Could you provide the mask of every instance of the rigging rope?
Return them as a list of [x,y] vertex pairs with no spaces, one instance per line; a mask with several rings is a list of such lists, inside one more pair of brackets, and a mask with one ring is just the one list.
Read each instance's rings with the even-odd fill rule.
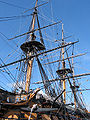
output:
[[0,17],[0,22],[2,22],[6,21],[19,19],[31,16],[31,14],[29,15],[23,15],[17,16],[5,17]]
[[[6,66],[6,69],[4,68],[5,71],[6,71],[6,73],[9,75],[10,78],[13,80],[13,82],[16,82],[16,79],[10,71]],[[5,64],[2,59],[0,58],[1,61],[2,61],[3,64]],[[20,86],[17,85],[18,87]],[[7,70],[6,69],[7,69]],[[8,72],[7,71],[8,71]]]
[[22,9],[27,9],[27,8],[16,5],[8,2],[2,1],[0,0],[0,2],[8,5],[14,7]]
[[45,90],[48,95],[55,96],[55,92],[54,94],[55,91],[54,90],[51,86],[50,82],[44,82],[47,80],[48,81],[49,80],[40,62],[38,58],[35,59],[37,60],[40,71],[42,79],[45,89]]

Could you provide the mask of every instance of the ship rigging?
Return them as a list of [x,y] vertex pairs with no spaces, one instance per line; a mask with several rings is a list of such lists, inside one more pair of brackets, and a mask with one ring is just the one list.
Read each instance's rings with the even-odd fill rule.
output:
[[[16,119],[18,120],[22,119],[32,120],[30,119],[37,120],[72,120],[76,119],[81,120],[89,120],[90,116],[90,114],[86,108],[82,98],[80,94],[82,90],[79,88],[78,79],[80,79],[80,77],[90,75],[90,73],[84,73],[75,75],[74,66],[74,58],[85,55],[86,53],[74,55],[74,47],[79,41],[70,42],[66,42],[65,39],[69,37],[64,37],[64,28],[63,23],[61,20],[41,27],[38,14],[38,7],[42,6],[47,4],[48,3],[44,3],[40,5],[38,5],[38,0],[36,0],[35,6],[33,9],[31,24],[30,24],[28,32],[18,35],[7,40],[12,41],[15,39],[18,39],[19,37],[26,36],[26,40],[20,46],[20,47],[22,54],[22,58],[12,62],[6,64],[1,58],[2,63],[0,66],[0,70],[5,72],[9,75],[10,75],[14,82],[14,86],[13,91],[9,92],[5,90],[1,89],[0,90],[0,116],[1,120],[4,119]],[[53,46],[56,46],[52,48],[51,49],[50,43],[48,47],[45,40],[44,42],[44,36],[43,38],[42,30],[50,28],[53,26],[61,24],[61,40],[54,40]],[[16,64],[20,65],[20,69],[18,66],[17,68],[19,72],[17,81],[15,81],[15,77],[10,72],[9,67]],[[36,79],[39,77],[40,81],[34,80],[36,81],[32,81],[32,74],[34,73],[33,77]],[[32,89],[32,84],[39,86],[36,88]],[[38,69],[33,69],[34,65],[35,64],[36,64]],[[23,80],[21,86],[20,83],[19,79]],[[69,55],[70,51],[72,53]],[[46,71],[46,67],[48,68]],[[26,12],[29,10],[25,11]],[[67,97],[70,96],[69,98]]]

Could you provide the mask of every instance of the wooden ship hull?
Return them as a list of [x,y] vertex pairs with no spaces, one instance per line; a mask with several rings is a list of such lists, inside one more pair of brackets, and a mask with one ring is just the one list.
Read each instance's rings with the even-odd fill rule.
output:
[[[89,119],[90,117],[90,113],[87,112],[89,111],[84,110],[83,112],[81,109],[73,110],[75,109],[71,107],[67,107],[69,106],[63,103],[64,102],[60,103],[56,102],[57,97],[55,100],[52,100],[49,95],[47,99],[45,96],[41,96],[40,92],[39,94],[37,93],[41,90],[40,89],[36,89],[33,93],[30,93],[29,99],[25,100],[26,101],[20,100],[19,102],[13,103],[6,103],[4,100],[0,105],[0,118],[1,120],[3,119],[7,120],[7,119],[24,120],[22,119],[30,120],[28,119],[39,120],[55,120],[53,119],[60,120],[67,120],[65,119],[72,120],[85,120],[85,118]],[[24,97],[27,97],[27,95],[23,94],[25,95],[21,95],[22,99]],[[14,95],[14,97],[18,98],[21,96],[19,95]],[[10,96],[10,95],[7,97],[11,97],[12,100],[12,95]],[[58,97],[60,97],[59,95]]]

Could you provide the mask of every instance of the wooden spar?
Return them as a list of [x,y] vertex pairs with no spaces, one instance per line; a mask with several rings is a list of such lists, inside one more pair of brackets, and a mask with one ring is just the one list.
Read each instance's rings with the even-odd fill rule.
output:
[[23,36],[34,32],[39,30],[44,29],[51,26],[61,23],[63,21],[60,21],[56,22],[52,24],[39,28],[33,30],[22,34],[9,39],[7,40],[10,40]]
[[54,102],[62,95],[65,90],[65,88],[54,100]]
[[[25,90],[28,94],[30,85],[31,75],[33,62],[33,58],[28,61],[27,72],[26,79]],[[33,13],[33,18],[32,27],[32,31],[34,31],[35,24],[35,20],[36,14]],[[28,57],[32,55],[34,53],[30,52],[28,56]],[[37,5],[38,0],[36,0],[35,8]],[[31,40],[33,40],[32,37]],[[36,9],[35,10],[36,12]]]
[[36,7],[29,9],[23,12],[25,13],[29,11],[39,7],[48,3],[49,2],[45,2],[45,3],[38,5]]
[[69,59],[81,56],[86,55],[86,53],[82,53],[84,54],[80,54],[73,56],[71,56],[67,58],[61,59],[63,60],[58,60],[46,63],[44,65],[50,64],[58,62]]
[[65,47],[69,45],[74,44],[80,41],[76,41],[74,42],[70,42],[62,46],[51,49],[37,54],[35,55],[33,55],[27,58],[27,57],[13,62],[6,64],[0,66],[0,68],[6,67],[17,63],[25,60],[29,60],[30,59],[41,55],[46,53],[51,52],[58,49]]
[[[62,38],[65,39],[72,37],[73,36],[68,36],[66,37]],[[63,39],[57,39],[59,40],[55,40],[55,42],[61,41]]]
[[[84,74],[80,74],[76,75],[63,78],[58,79],[60,78],[57,79],[52,79],[44,82],[52,82],[53,82],[62,80],[70,78],[74,78],[84,76],[90,75],[90,73],[82,73]],[[37,82],[33,83],[34,84],[39,84],[44,83],[40,81]]]
[[33,62],[33,58],[32,60],[29,60],[27,69],[26,82],[25,87],[25,91],[28,93],[29,92],[30,82],[32,69]]
[[[66,101],[66,84],[65,79],[62,81],[61,81],[63,84],[63,90],[65,90],[63,93],[63,101],[65,105]],[[64,56],[64,48],[61,49],[62,53],[62,60],[63,58],[62,63],[62,69],[65,69],[65,65]],[[62,45],[64,45],[64,41],[63,36],[64,32],[63,31],[63,22],[62,24]],[[63,75],[63,78],[65,78],[65,75]]]
[[[90,90],[90,89],[82,89],[80,90],[75,90],[75,92],[80,91],[85,91]],[[71,91],[66,91],[66,93],[73,92]]]

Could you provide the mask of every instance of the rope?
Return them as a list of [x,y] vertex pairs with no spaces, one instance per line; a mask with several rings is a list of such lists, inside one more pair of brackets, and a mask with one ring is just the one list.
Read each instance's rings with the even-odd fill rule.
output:
[[27,9],[27,8],[19,6],[16,5],[8,2],[2,1],[0,0],[0,2],[8,5],[14,7],[22,9]]

